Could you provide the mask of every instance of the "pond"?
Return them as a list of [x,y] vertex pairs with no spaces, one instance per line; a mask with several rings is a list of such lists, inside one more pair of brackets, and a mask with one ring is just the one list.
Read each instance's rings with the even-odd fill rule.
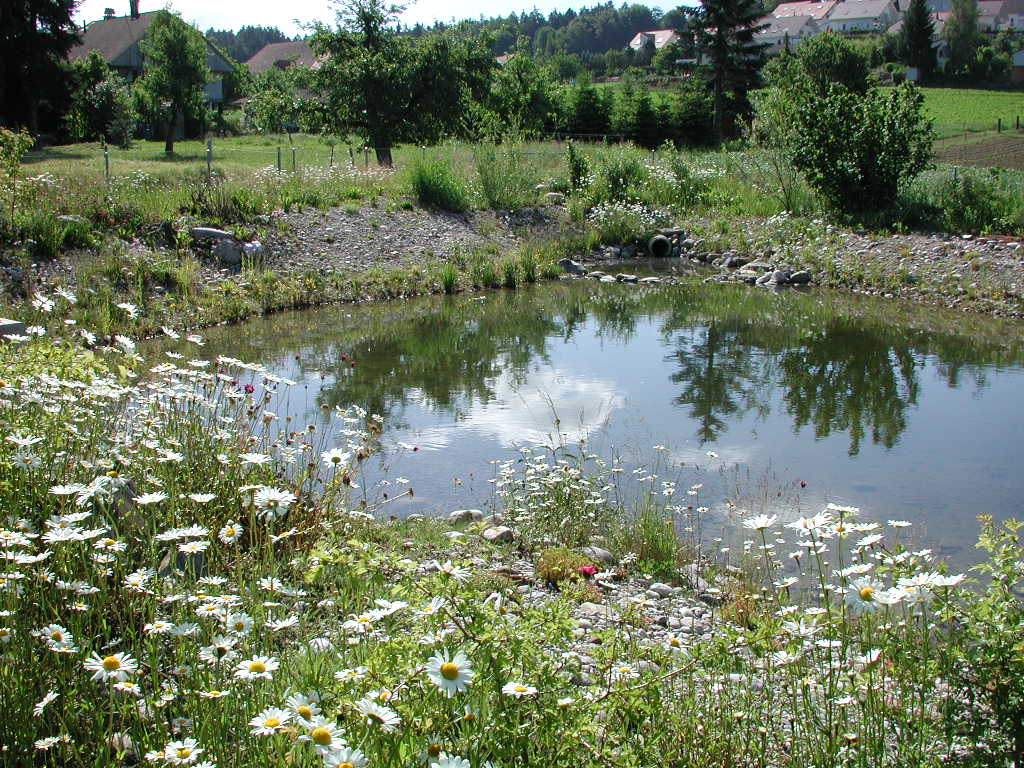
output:
[[1023,517],[1024,481],[1019,450],[1024,429],[1024,326],[877,299],[824,293],[776,293],[747,287],[690,285],[648,287],[578,281],[473,296],[439,297],[279,314],[206,332],[205,356],[225,355],[257,363],[299,383],[268,407],[294,424],[322,423],[322,407],[355,404],[383,417],[382,449],[368,464],[363,484],[405,477],[416,494],[390,506],[392,514],[440,514],[493,500],[494,461],[515,457],[520,446],[586,441],[586,451],[636,467],[654,467],[662,480],[679,482],[680,491],[702,482],[698,503],[708,507],[707,536],[728,535],[740,508],[790,517],[817,511],[828,501],[858,506],[867,518],[913,522],[916,540],[960,566],[973,561],[978,514]]

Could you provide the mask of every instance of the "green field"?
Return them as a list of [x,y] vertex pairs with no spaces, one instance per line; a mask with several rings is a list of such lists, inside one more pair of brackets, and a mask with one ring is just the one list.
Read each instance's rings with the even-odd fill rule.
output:
[[1024,121],[1024,91],[1003,91],[950,88],[924,88],[919,89],[924,93],[926,112],[933,118],[939,136],[943,137],[965,132],[995,130],[998,119],[1002,120],[1004,130],[1014,128],[1018,115]]

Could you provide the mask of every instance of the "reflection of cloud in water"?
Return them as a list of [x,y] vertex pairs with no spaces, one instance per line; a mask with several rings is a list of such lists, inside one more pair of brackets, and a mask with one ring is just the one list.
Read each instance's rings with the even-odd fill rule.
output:
[[[419,447],[438,450],[447,446],[460,435],[470,434],[499,442],[505,448],[530,444],[549,444],[561,429],[563,442],[572,443],[604,427],[613,412],[625,406],[625,398],[615,393],[614,383],[606,380],[574,378],[555,371],[544,371],[531,376],[526,385],[517,385],[511,375],[503,373],[493,382],[494,399],[485,402],[475,399],[462,411],[454,423],[429,427],[417,433],[416,437]],[[410,392],[411,398],[424,404],[422,393]]]

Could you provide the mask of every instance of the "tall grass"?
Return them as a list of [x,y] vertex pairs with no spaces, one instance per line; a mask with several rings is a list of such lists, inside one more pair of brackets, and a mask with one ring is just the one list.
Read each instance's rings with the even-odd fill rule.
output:
[[450,211],[459,212],[467,210],[471,207],[470,193],[465,182],[455,171],[450,160],[443,157],[431,155],[422,157],[413,162],[408,171],[409,183],[415,197],[424,205]]
[[535,187],[539,179],[532,159],[520,144],[491,144],[482,144],[474,150],[473,155],[482,198],[485,208],[515,210],[534,203],[536,199]]

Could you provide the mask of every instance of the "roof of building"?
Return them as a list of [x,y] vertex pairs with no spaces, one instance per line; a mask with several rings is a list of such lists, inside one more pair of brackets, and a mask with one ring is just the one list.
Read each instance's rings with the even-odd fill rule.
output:
[[307,40],[302,40],[267,44],[253,55],[245,64],[253,74],[259,74],[275,66],[285,68],[292,65],[310,67],[316,63],[317,58]]
[[[937,39],[942,34],[946,21],[950,15],[950,12],[932,12],[930,15],[932,19],[934,28],[934,34]],[[904,18],[900,18],[887,29],[887,33],[893,34],[901,32],[904,22]]]
[[818,27],[813,17],[807,15],[776,18],[769,16],[761,19],[758,24],[768,24],[766,28],[755,34],[760,38],[768,37],[773,38],[781,38],[787,35],[791,37],[798,37],[809,31],[813,34],[818,31]]
[[[97,50],[107,62],[114,66],[141,67],[141,56],[138,52],[130,53],[130,49],[137,45],[146,35],[157,14],[167,11],[160,10],[141,13],[136,16],[109,17],[87,24],[81,35],[80,42],[69,51],[68,58],[72,61],[84,58],[93,50]],[[204,37],[202,37],[207,46],[207,65],[214,72],[221,73],[233,71],[232,65],[216,46]]]
[[678,36],[678,32],[674,29],[667,29],[665,30],[654,30],[639,32],[633,39],[640,35],[652,37],[656,47],[661,47],[668,43],[673,36]]
[[826,17],[833,7],[837,4],[837,0],[827,0],[823,2],[813,2],[807,1],[785,2],[780,4],[773,10],[771,15],[777,18],[808,16],[816,20],[820,20]]
[[893,5],[893,0],[845,0],[835,5],[828,17],[828,21],[843,20],[868,19],[876,19]]
[[150,25],[160,11],[152,11],[139,14],[135,19],[131,16],[112,17],[88,23],[81,35],[80,42],[69,51],[69,59],[73,61],[87,56],[90,51],[98,50],[107,62],[112,62],[145,37]]

